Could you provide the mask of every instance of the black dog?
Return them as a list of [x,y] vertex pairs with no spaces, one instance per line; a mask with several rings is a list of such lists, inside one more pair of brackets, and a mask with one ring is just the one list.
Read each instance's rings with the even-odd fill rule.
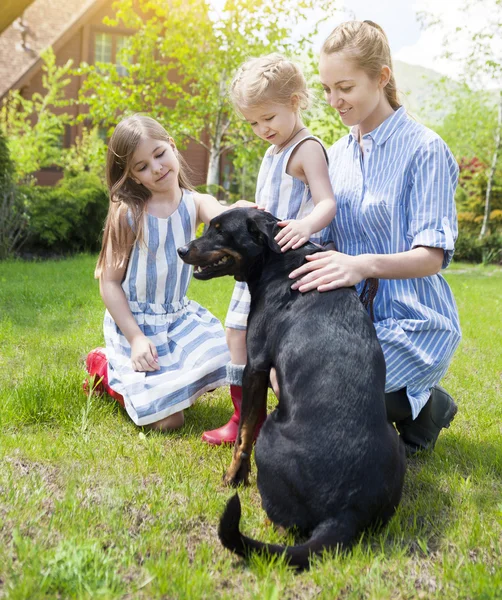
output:
[[232,485],[248,482],[253,436],[258,418],[266,403],[270,369],[275,366],[280,392],[279,406],[266,419],[256,443],[257,482],[265,511],[273,523],[288,528],[296,527],[300,534],[310,536],[302,545],[287,547],[262,543],[242,535],[239,530],[240,506],[238,495],[230,499],[220,522],[219,535],[223,545],[244,557],[252,550],[266,549],[270,554],[285,554],[290,564],[300,568],[308,568],[310,555],[340,546],[349,547],[367,526],[388,522],[400,500],[405,470],[404,448],[394,428],[387,420],[384,400],[385,362],[372,322],[352,287],[321,293],[314,291],[305,294],[292,290],[288,274],[304,262],[305,256],[319,250],[311,244],[282,253],[274,238],[279,230],[276,217],[252,208],[230,210],[213,219],[205,235],[177,251],[184,261],[195,266],[194,276],[199,279],[230,275],[248,284],[252,296],[247,331],[247,365],[244,372],[241,421],[232,461],[223,481]]

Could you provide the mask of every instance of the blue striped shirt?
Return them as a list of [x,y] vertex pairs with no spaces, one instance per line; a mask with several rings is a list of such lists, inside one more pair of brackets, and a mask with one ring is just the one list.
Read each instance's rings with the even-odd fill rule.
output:
[[[444,250],[443,268],[447,267],[453,255],[458,230],[454,195],[458,177],[458,165],[444,141],[434,132],[410,118],[402,106],[375,129],[362,137],[364,155],[358,142],[357,128],[334,144],[329,151],[330,176],[337,203],[337,214],[327,234],[339,251],[351,255],[367,253],[390,254],[407,251],[418,246],[436,247]],[[386,392],[406,387],[414,418],[430,396],[430,389],[444,376],[461,336],[457,308],[451,291],[443,276],[438,275],[402,280],[380,280],[378,293],[374,305],[375,328],[385,356],[387,369]]]

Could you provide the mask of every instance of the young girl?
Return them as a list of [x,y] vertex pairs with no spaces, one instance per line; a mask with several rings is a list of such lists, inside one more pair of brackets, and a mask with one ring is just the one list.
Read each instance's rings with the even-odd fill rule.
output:
[[[305,79],[296,64],[276,54],[247,61],[238,71],[232,83],[231,94],[234,105],[251,126],[255,134],[271,144],[264,157],[259,173],[256,192],[256,203],[282,220],[279,224],[283,228],[276,238],[283,251],[301,246],[309,240],[320,241],[322,229],[330,223],[336,212],[335,198],[330,184],[326,153],[321,141],[310,134],[302,122],[301,110],[308,108],[309,94]],[[250,305],[249,291],[244,283],[236,283],[226,321],[227,339],[232,363],[227,367],[234,412],[229,422],[221,428],[203,433],[203,440],[211,444],[234,443],[237,434],[242,396],[242,376],[247,357],[245,340],[247,317]]]
[[149,117],[136,115],[120,121],[109,143],[107,159],[107,176],[110,193],[110,205],[105,227],[102,248],[94,275],[99,278],[101,295],[106,306],[104,325],[108,371],[101,350],[90,353],[87,362],[90,374],[104,375],[106,384],[114,396],[123,402],[129,415],[135,424],[165,430],[178,428],[184,423],[183,410],[189,406],[203,393],[225,384],[225,376],[229,355],[222,326],[216,318],[195,302],[187,299],[186,294],[192,269],[179,259],[176,250],[193,239],[199,222],[207,223],[224,210],[216,199],[208,195],[196,193],[188,182],[185,164],[173,140],[159,123]]
[[438,383],[445,374],[460,339],[459,317],[451,290],[439,271],[451,262],[458,230],[454,197],[458,174],[457,163],[443,140],[433,132],[410,118],[398,100],[387,39],[380,27],[369,21],[353,21],[338,25],[323,45],[319,66],[320,77],[328,102],[339,114],[344,124],[351,127],[350,133],[334,144],[329,153],[331,182],[337,198],[338,212],[330,237],[339,251],[312,255],[309,262],[290,274],[292,278],[301,277],[292,287],[302,292],[316,288],[320,291],[355,285],[360,289],[365,278],[379,278],[379,287],[374,306],[374,324],[385,356],[387,369],[386,398],[388,417],[394,422],[410,452],[433,447],[442,428],[448,427],[457,410],[453,400]]

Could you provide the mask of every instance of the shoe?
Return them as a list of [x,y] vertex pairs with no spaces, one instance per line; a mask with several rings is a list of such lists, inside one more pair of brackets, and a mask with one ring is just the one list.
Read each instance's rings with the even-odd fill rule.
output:
[[[228,423],[219,428],[202,433],[202,440],[210,445],[233,444],[237,439],[242,401],[242,386],[230,385],[230,391],[231,399],[234,407],[234,411]],[[256,428],[254,440],[258,437],[259,432],[266,418],[266,411],[260,418]]]
[[[105,348],[96,348],[87,354],[86,363],[86,369],[90,376],[94,376],[94,384],[93,393],[100,395],[106,393],[117,401],[124,408],[124,400],[123,396],[112,389],[108,383],[108,364]],[[83,384],[83,390],[87,393],[90,383],[87,377]]]
[[449,427],[458,410],[457,406],[445,389],[440,386],[436,385],[432,389],[429,399],[418,415],[416,419],[412,420],[411,416],[401,421],[396,422],[396,427],[402,438],[406,446],[406,451],[407,455],[412,455],[424,450],[433,450],[441,429]]

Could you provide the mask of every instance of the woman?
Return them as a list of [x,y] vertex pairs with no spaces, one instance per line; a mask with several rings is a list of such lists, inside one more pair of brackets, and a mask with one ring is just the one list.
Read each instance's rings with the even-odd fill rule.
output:
[[447,266],[452,258],[457,231],[454,195],[458,177],[458,165],[442,138],[410,118],[398,101],[388,41],[380,27],[371,21],[350,21],[337,27],[323,44],[319,67],[320,77],[328,103],[339,112],[343,123],[352,129],[329,150],[330,176],[339,209],[329,232],[337,250],[311,255],[308,262],[290,275],[295,281],[292,287],[303,292],[316,288],[320,291],[355,285],[360,289],[367,278],[379,278],[379,286],[374,305],[374,324],[387,361],[386,402],[389,419],[395,422],[409,453],[433,447],[442,428],[448,427],[457,410],[454,400],[437,384],[445,373],[461,337],[457,310],[450,288],[438,271]]

